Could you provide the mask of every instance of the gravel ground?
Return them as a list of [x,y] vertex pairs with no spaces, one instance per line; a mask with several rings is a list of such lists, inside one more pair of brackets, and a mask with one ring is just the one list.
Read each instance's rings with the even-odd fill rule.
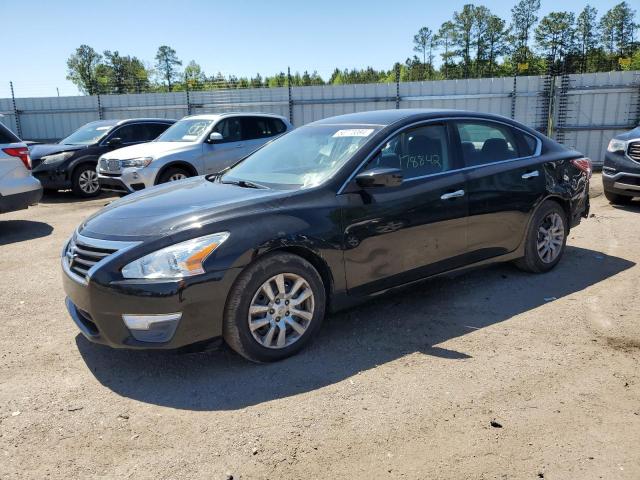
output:
[[198,354],[117,351],[87,343],[65,313],[58,261],[61,245],[81,220],[110,200],[106,197],[82,202],[62,193],[45,199],[39,206],[0,217],[0,309],[4,314],[0,324],[0,478],[181,478],[190,479],[259,478],[618,479],[640,479],[640,266],[640,205],[615,209],[600,194],[600,177],[593,178],[592,217],[572,231],[565,257],[557,269],[545,275],[529,275],[506,264],[430,281],[328,318],[317,340],[303,354],[273,365],[252,365],[226,349]]

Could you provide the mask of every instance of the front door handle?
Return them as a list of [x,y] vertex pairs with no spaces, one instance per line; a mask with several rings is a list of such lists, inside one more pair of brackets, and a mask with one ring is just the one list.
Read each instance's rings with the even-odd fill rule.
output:
[[457,190],[457,191],[446,193],[441,196],[441,200],[446,200],[461,197],[465,195],[465,191],[463,190]]
[[539,176],[539,171],[537,170],[529,172],[528,172],[522,175],[521,178],[523,179],[527,179],[537,177]]

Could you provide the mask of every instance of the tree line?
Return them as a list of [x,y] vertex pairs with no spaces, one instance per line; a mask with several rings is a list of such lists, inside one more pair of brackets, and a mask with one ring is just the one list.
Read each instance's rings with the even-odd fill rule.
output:
[[551,69],[557,72],[576,73],[640,69],[640,42],[635,39],[639,25],[636,21],[636,11],[625,1],[617,4],[600,16],[596,8],[587,5],[578,13],[567,11],[553,11],[539,19],[540,0],[520,0],[512,7],[509,22],[482,5],[467,4],[436,29],[425,26],[420,28],[413,38],[413,55],[386,70],[369,67],[362,69],[336,69],[326,81],[316,71],[290,74],[282,72],[272,76],[241,77],[219,73],[208,76],[194,59],[184,66],[174,49],[166,45],[159,46],[152,66],[137,58],[107,50],[101,54],[88,45],[82,45],[67,59],[68,77],[84,94],[163,92],[225,88],[250,88],[338,84],[394,82],[399,74],[400,81],[413,81],[543,74]]

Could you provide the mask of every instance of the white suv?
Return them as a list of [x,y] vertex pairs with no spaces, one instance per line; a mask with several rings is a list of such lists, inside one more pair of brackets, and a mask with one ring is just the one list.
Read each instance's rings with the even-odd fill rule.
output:
[[152,142],[122,148],[103,154],[98,161],[98,179],[103,189],[128,193],[141,190],[161,183],[183,179],[188,177],[218,172],[242,159],[271,140],[293,129],[291,123],[283,117],[271,114],[253,113],[224,113],[188,116],[176,122]]
[[38,203],[42,196],[43,190],[39,181],[31,175],[31,160],[29,156],[29,151],[26,145],[4,125],[0,124],[0,213],[23,209]]

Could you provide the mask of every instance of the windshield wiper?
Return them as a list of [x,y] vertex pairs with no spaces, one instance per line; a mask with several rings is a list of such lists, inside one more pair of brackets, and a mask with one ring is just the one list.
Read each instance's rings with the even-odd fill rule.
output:
[[230,184],[239,186],[245,188],[253,188],[258,189],[267,188],[265,187],[246,180],[222,180],[221,178],[220,183],[225,184]]

